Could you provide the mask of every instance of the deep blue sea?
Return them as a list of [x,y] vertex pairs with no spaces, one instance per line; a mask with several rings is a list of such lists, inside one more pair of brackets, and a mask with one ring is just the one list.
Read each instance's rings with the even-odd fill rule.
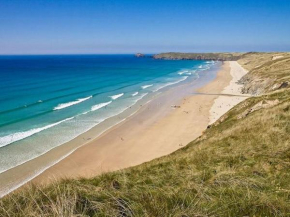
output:
[[107,119],[124,111],[144,97],[148,97],[180,82],[184,82],[188,79],[198,79],[198,73],[211,67],[215,62],[197,61],[183,61],[155,60],[149,57],[137,58],[133,55],[45,55],[41,56],[0,56],[0,165],[0,173],[35,158],[60,145],[71,140]]

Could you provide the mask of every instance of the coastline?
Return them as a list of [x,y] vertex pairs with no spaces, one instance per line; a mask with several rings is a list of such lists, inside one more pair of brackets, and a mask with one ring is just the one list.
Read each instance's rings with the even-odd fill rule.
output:
[[[111,128],[95,139],[89,142],[58,163],[48,169],[31,181],[35,184],[46,184],[61,178],[66,178],[91,177],[103,173],[117,170],[137,165],[171,153],[184,146],[201,135],[208,125],[210,121],[210,110],[218,96],[216,93],[221,93],[233,81],[233,76],[230,72],[230,62],[225,62],[221,67],[215,79],[196,91],[204,94],[192,95],[184,98],[179,102],[175,109],[157,111],[158,101],[156,100],[147,104],[136,114],[129,119]],[[170,91],[166,94],[170,95]]]
[[[49,168],[61,161],[81,147],[89,143],[101,135],[104,134],[117,127],[123,126],[123,123],[145,112],[147,114],[147,118],[156,122],[157,121],[168,114],[171,113],[172,109],[171,105],[175,105],[182,99],[192,94],[193,89],[196,89],[205,85],[215,78],[221,64],[218,62],[213,67],[206,70],[201,70],[197,77],[195,76],[181,83],[177,83],[174,85],[166,87],[150,96],[146,96],[135,104],[123,111],[123,112],[109,118],[95,126],[84,133],[65,143],[52,149],[36,158],[19,165],[0,174],[0,183],[4,183],[0,187],[0,197],[1,197],[17,189],[21,188]],[[149,104],[152,108],[148,113],[146,109]],[[40,140],[39,145],[42,145]]]
[[[104,129],[101,133],[95,130],[89,131],[72,141],[50,152],[46,155],[30,162],[17,168],[0,179],[5,181],[11,174],[22,178],[18,185],[14,183],[12,188],[7,185],[4,192],[10,192],[23,186],[28,183],[39,184],[47,184],[61,178],[91,177],[106,172],[113,171],[137,165],[171,153],[184,146],[202,134],[211,120],[212,110],[220,97],[218,94],[224,92],[227,87],[233,85],[238,85],[234,82],[235,73],[230,68],[231,62],[226,62],[220,66],[215,74],[211,73],[212,80],[202,79],[198,79],[195,84],[189,83],[180,85],[169,89],[157,96],[156,96],[125,118],[118,116],[118,123],[110,127],[99,126]],[[39,172],[31,175],[32,167],[46,160],[50,159],[58,159],[52,163],[49,168],[40,168]],[[30,179],[25,179],[20,175],[26,173],[30,175]],[[226,108],[220,111],[221,115],[231,108]],[[83,142],[82,146],[78,146],[78,142]],[[173,103],[176,107],[172,107]],[[85,137],[87,141],[84,142]]]

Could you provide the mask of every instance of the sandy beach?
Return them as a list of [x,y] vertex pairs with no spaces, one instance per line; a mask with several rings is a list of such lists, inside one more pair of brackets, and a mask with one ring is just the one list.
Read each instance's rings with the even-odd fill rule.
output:
[[237,83],[248,71],[246,70],[235,61],[231,61],[230,63],[229,61],[230,67],[230,73],[232,77],[232,79],[229,84],[230,85],[226,86],[219,97],[215,99],[213,105],[210,110],[210,124],[214,123],[217,120],[224,114],[233,107],[250,96],[243,94],[241,94],[241,89],[243,85]]
[[227,111],[233,106],[246,97],[219,96],[219,94],[239,94],[239,85],[235,82],[246,73],[237,62],[225,62],[222,66],[215,79],[205,86],[197,90],[197,93],[185,98],[174,108],[170,107],[170,113],[158,108],[158,99],[146,105],[136,114],[106,132],[77,150],[69,156],[44,172],[33,180],[33,183],[45,183],[62,178],[89,177],[109,171],[113,171],[137,165],[171,153],[187,144],[202,134],[210,122],[219,117]]

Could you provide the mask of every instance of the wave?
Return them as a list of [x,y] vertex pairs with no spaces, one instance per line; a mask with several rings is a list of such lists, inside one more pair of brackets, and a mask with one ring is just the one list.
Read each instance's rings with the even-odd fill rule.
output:
[[202,67],[202,65],[198,66],[199,69],[203,68]]
[[95,111],[110,104],[111,103],[113,102],[111,101],[103,103],[102,103],[92,106],[91,111]]
[[186,70],[178,72],[179,75],[182,75],[189,72],[188,70]]
[[136,92],[131,95],[134,96],[138,95],[138,92]]
[[200,71],[205,71],[211,68],[212,67],[207,66],[207,67],[200,69]]
[[207,61],[204,63],[210,64],[214,64],[216,62],[212,60],[211,61]]
[[91,98],[93,97],[91,96],[88,97],[79,99],[78,100],[66,103],[64,103],[60,104],[53,109],[54,110],[58,110],[66,108],[76,104],[78,104]]
[[[31,176],[27,177],[22,180],[20,180],[13,185],[8,188],[3,190],[4,191],[0,191],[0,198],[17,189],[18,188],[31,180],[42,173],[46,170],[71,154],[76,150],[80,147],[78,147],[73,149],[72,150],[54,161],[50,162],[49,164],[42,167],[33,174]],[[113,125],[107,128],[98,134],[97,136],[101,135],[103,133],[109,129],[122,122],[131,116],[135,114],[138,110],[131,114],[127,117],[117,122]],[[107,119],[111,117],[116,116],[128,109],[129,108],[124,108],[126,109],[123,109],[111,116],[108,116],[99,121],[98,124],[99,124]],[[132,106],[138,101],[147,95],[149,93],[143,93],[145,94],[141,94],[130,106]],[[99,104],[95,106],[98,106],[106,104],[110,104],[112,101],[108,102]],[[65,120],[68,120],[73,118],[69,118]],[[33,158],[28,161],[35,159]],[[40,155],[42,155],[46,153],[47,152],[44,153]],[[26,160],[24,163],[27,162]],[[48,151],[52,149],[47,150]],[[40,156],[39,154],[38,158]],[[16,165],[17,166],[21,164]],[[5,169],[4,173],[6,171]],[[2,170],[1,173],[3,172]]]
[[140,86],[143,88],[141,89],[145,89],[154,85],[152,84],[148,85]]
[[[2,191],[0,191],[0,198],[1,198],[17,189],[30,181],[34,178],[41,174],[49,168],[53,166],[70,155],[76,151],[79,147],[77,147],[71,150],[67,153],[59,158],[51,162],[47,165],[34,172],[35,173],[28,177],[27,177],[22,180],[18,180],[14,185],[7,188]],[[127,117],[119,121],[113,125],[109,127],[108,127],[98,134],[98,136],[102,134],[108,130],[112,128],[116,125],[124,121],[133,115],[138,112],[138,110],[131,114]],[[141,99],[149,93],[146,93],[140,96],[137,101]],[[114,115],[112,116],[116,116],[121,113],[127,109],[125,109]],[[100,123],[111,117],[106,117],[108,118],[105,118],[98,123]],[[7,171],[7,170],[0,172],[1,173]],[[35,159],[33,158],[34,159],[29,159],[31,160]],[[45,151],[44,155],[46,153]]]
[[179,80],[174,82],[167,83],[164,85],[160,87],[159,87],[155,90],[153,91],[155,92],[159,90],[168,86],[176,84],[185,80],[189,77],[187,76],[183,76],[182,79]]
[[69,120],[73,119],[75,117],[71,117],[55,123],[43,127],[32,129],[27,131],[21,132],[19,132],[2,137],[0,137],[0,147],[3,147],[10,144],[20,140],[24,139],[42,131],[53,127],[62,123]]
[[186,70],[178,72],[179,75],[191,75],[197,71],[195,70]]
[[124,95],[124,93],[122,93],[120,94],[115,95],[109,97],[114,100]]
[[135,104],[136,103],[147,95],[149,93],[145,93],[141,95],[135,100]]

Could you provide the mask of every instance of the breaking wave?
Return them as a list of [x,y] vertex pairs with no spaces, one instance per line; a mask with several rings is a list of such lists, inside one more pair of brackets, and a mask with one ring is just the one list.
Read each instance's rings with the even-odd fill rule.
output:
[[114,100],[124,95],[124,93],[122,93],[120,94],[115,95],[109,97]]
[[143,88],[141,89],[145,89],[154,85],[152,84],[148,85],[140,86]]
[[26,131],[14,133],[3,137],[0,137],[0,147],[3,147],[10,144],[20,140],[24,139],[42,131],[53,127],[62,123],[69,120],[73,119],[75,117],[71,117],[55,123],[47,125],[47,126],[42,127],[33,129]]
[[103,103],[102,103],[92,106],[91,111],[95,111],[110,104],[111,103],[113,102],[111,101]]
[[78,100],[66,103],[64,103],[60,104],[53,109],[54,110],[58,110],[66,108],[76,104],[78,104],[91,98],[93,97],[91,96],[88,97],[79,99]]

